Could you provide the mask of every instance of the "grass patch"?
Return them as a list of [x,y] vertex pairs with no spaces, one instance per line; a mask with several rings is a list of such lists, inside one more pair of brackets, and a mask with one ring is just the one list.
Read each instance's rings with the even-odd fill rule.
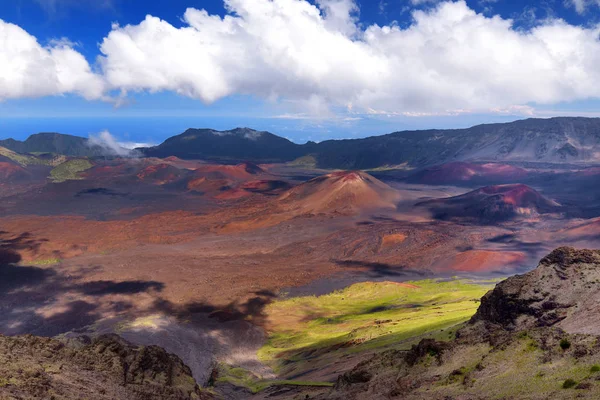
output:
[[289,165],[292,166],[303,167],[307,168],[314,169],[317,167],[317,160],[315,156],[311,155],[307,155],[298,158],[290,162]]
[[370,172],[376,172],[395,171],[401,170],[404,171],[410,171],[415,169],[416,168],[410,166],[407,161],[405,163],[394,165],[385,165],[375,168],[366,169],[365,171]]
[[93,167],[93,165],[89,160],[85,159],[72,159],[61,164],[52,169],[50,173],[50,177],[54,183],[58,183],[63,182],[70,180],[78,180],[82,179],[80,173],[89,169]]
[[246,388],[255,394],[272,386],[284,385],[289,386],[301,386],[324,387],[332,387],[334,383],[326,382],[303,381],[289,380],[270,380],[262,379],[251,372],[242,368],[223,365],[219,365],[219,376],[216,382],[219,383],[228,383],[240,387]]
[[574,387],[578,384],[577,383],[575,380],[571,379],[566,379],[563,383],[562,387],[564,388],[562,389],[569,389]]
[[341,352],[346,354],[386,348],[407,348],[424,336],[435,336],[438,340],[454,338],[452,330],[472,316],[479,305],[479,300],[491,287],[459,280],[446,281],[424,280],[402,284],[390,282],[368,283],[358,283],[343,290],[319,297],[313,296],[293,298],[272,303],[265,309],[269,322],[269,337],[267,343],[258,352],[259,359],[269,364],[278,372],[284,364],[288,370],[291,362],[301,363],[308,357],[312,358],[311,365],[322,353]]
[[42,165],[55,166],[65,161],[66,157],[57,155],[50,158],[39,158],[34,155],[17,153],[4,147],[0,147],[0,156],[3,156],[23,166],[34,165]]
[[51,258],[47,259],[44,259],[36,260],[28,264],[37,265],[55,265],[61,263],[62,260],[58,258]]

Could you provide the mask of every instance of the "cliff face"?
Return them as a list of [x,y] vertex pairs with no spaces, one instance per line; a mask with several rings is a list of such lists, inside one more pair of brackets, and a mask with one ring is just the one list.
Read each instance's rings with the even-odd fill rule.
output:
[[134,346],[116,335],[104,335],[92,340],[85,336],[74,339],[62,340],[25,335],[14,337],[0,336],[0,398],[17,399],[43,398],[92,399],[138,399],[142,400],[161,399],[177,400],[198,399],[209,399],[213,397],[200,389],[193,378],[190,369],[176,356],[157,346]]
[[537,268],[526,274],[509,278],[498,285],[481,299],[481,305],[470,323],[474,324],[480,322],[493,327],[510,330],[520,330],[541,327],[556,326],[570,333],[579,333],[598,334],[600,330],[600,317],[596,307],[600,299],[600,250],[578,250],[567,247],[556,249],[542,260]]

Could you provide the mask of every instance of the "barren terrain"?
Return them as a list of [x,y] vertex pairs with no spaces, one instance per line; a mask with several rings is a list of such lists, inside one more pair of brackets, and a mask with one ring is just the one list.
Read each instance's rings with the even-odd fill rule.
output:
[[[539,258],[561,244],[596,246],[600,240],[600,225],[589,201],[576,198],[575,189],[567,185],[558,190],[555,182],[572,175],[584,181],[596,173],[586,168],[558,172],[550,168],[490,164],[476,165],[456,164],[409,175],[401,171],[323,171],[290,164],[215,164],[172,157],[136,159],[90,159],[89,166],[57,170],[55,164],[28,160],[0,160],[0,333],[11,335],[29,333],[45,336],[117,332],[135,344],[158,344],[183,359],[200,385],[210,382],[216,364],[240,367],[266,380],[284,377],[256,355],[281,321],[268,305],[294,296],[323,295],[359,282],[397,282],[456,277],[480,280],[504,277],[531,269]],[[366,356],[350,351],[348,359],[333,370],[316,368],[307,375],[313,381],[330,382]]]

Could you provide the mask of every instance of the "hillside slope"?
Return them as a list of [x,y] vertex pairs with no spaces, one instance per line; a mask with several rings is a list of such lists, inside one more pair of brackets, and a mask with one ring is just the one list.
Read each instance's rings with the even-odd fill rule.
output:
[[269,162],[280,162],[292,160],[302,155],[302,147],[288,140],[267,132],[256,131],[248,128],[237,128],[229,131],[219,131],[211,129],[188,129],[184,133],[170,138],[161,144],[155,147],[140,149],[146,156],[159,157],[175,156],[186,159],[246,160]]
[[593,304],[597,304],[599,291],[597,285],[600,268],[600,251],[559,248],[543,259],[536,269],[526,274],[508,278],[483,297],[477,313],[465,327],[457,332],[456,339],[446,343],[426,338],[408,352],[388,351],[359,364],[351,371],[339,377],[334,390],[317,398],[326,399],[444,399],[596,399],[600,397],[600,349],[597,344],[600,324]]
[[473,183],[514,183],[518,182],[527,176],[528,172],[524,169],[510,165],[495,163],[485,163],[481,164],[465,162],[451,162],[449,163],[430,167],[413,174],[407,178],[407,182],[411,183],[440,185]]
[[303,213],[329,213],[333,212],[351,214],[370,209],[395,209],[396,203],[399,199],[399,193],[386,184],[366,173],[359,171],[340,171],[312,179],[289,190],[280,196],[278,203],[286,209],[299,211]]
[[66,340],[58,340],[27,335],[12,337],[0,336],[0,398],[5,399],[61,398],[66,399],[137,399],[141,400],[164,399],[172,400],[209,399],[213,397],[200,389],[193,378],[190,369],[177,357],[156,346],[136,347],[115,335],[105,335],[92,340],[88,337]]
[[478,222],[491,223],[508,220],[518,217],[534,217],[540,214],[558,212],[560,208],[559,204],[547,198],[527,185],[521,184],[508,184],[487,186],[455,197],[425,201],[418,205],[430,208],[435,218],[444,220],[460,218],[467,218]]

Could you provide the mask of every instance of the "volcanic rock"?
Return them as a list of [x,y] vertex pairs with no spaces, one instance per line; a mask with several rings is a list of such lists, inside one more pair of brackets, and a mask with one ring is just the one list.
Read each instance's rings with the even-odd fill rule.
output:
[[596,282],[600,282],[600,250],[577,250],[568,246],[557,249],[541,260],[537,268],[527,274],[514,276],[502,282],[482,298],[481,305],[470,323],[482,322],[511,330],[522,330],[536,327],[555,326],[571,333],[598,333],[600,328],[600,318],[596,306],[600,300],[600,288]]
[[23,398],[116,399],[163,400],[209,399],[213,397],[202,391],[193,379],[190,369],[176,356],[157,346],[135,346],[116,335],[103,335],[93,339],[85,336],[61,340],[26,335],[13,337],[0,336],[0,398]]

